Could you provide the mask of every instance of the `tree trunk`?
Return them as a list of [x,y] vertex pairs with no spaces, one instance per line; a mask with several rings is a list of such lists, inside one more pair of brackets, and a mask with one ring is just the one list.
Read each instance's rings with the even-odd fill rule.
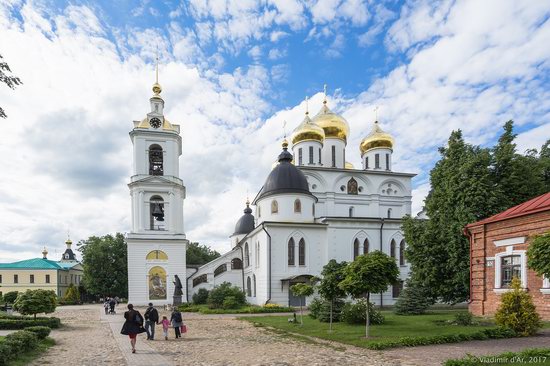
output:
[[369,326],[370,324],[369,311],[370,293],[367,293],[367,297],[366,312],[366,334],[365,338],[368,338],[369,336]]
[[301,326],[303,326],[303,313],[302,306],[302,302],[300,299],[300,306],[301,322]]
[[330,310],[330,320],[329,331],[332,332],[333,313],[333,300],[335,299],[331,299]]

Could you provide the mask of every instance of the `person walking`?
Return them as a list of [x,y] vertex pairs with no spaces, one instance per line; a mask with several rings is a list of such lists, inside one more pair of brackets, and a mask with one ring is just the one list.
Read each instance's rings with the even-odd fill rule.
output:
[[166,316],[163,316],[162,322],[161,322],[163,330],[163,335],[165,340],[168,340],[168,330],[170,326],[170,322],[167,318]]
[[132,304],[128,304],[128,310],[124,314],[125,321],[121,330],[121,334],[129,336],[132,349],[132,353],[136,352],[135,345],[136,347],[136,340],[137,334],[145,332],[145,330],[143,327],[143,317],[138,311],[134,309]]
[[108,315],[109,309],[109,298],[106,298],[103,305],[104,307],[105,315]]
[[170,319],[175,331],[175,337],[176,339],[181,337],[181,334],[180,329],[183,324],[183,321],[181,312],[176,307],[173,311],[171,315],[171,319]]
[[157,309],[153,308],[153,303],[149,303],[147,309],[144,314],[145,322],[145,329],[147,333],[147,340],[154,340],[155,330],[155,325],[159,323],[159,315]]

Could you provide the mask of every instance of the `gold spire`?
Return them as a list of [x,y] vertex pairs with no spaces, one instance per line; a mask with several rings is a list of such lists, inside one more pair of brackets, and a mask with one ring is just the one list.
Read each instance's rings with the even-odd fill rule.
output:
[[306,110],[305,114],[307,115],[309,114],[308,105],[308,96],[306,96],[305,99],[306,106]]
[[286,136],[283,140],[282,145],[283,149],[287,149],[288,147],[288,141],[286,140]]
[[160,93],[162,92],[162,88],[158,81],[158,74],[159,62],[158,51],[158,47],[157,45],[156,60],[156,65],[155,72],[156,78],[152,88],[154,95],[154,97],[156,97],[160,98]]
[[327,104],[327,84],[325,83],[323,87],[324,91],[324,97],[323,104]]

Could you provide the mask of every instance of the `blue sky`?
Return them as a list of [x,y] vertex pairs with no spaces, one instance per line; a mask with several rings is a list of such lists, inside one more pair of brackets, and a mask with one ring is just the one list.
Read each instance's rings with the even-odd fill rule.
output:
[[382,128],[395,137],[394,170],[414,173],[413,211],[418,211],[429,188],[428,173],[438,157],[437,147],[443,145],[453,129],[461,128],[470,143],[492,146],[506,120],[515,119],[518,149],[539,148],[550,135],[550,3],[542,2],[497,0],[477,1],[268,0],[110,1],[44,1],[0,0],[0,53],[25,83],[14,91],[0,87],[0,99],[10,118],[2,122],[0,153],[3,157],[18,152],[4,164],[11,173],[0,178],[0,261],[37,256],[43,245],[61,252],[68,229],[74,241],[93,235],[129,231],[129,199],[126,184],[130,177],[131,144],[127,136],[134,120],[142,119],[148,111],[148,99],[154,78],[154,62],[157,46],[160,54],[160,76],[168,119],[182,126],[184,145],[180,168],[189,195],[185,202],[185,224],[188,238],[224,251],[230,249],[227,238],[242,212],[247,193],[252,196],[259,190],[279,150],[286,120],[288,133],[303,120],[305,95],[310,97],[309,110],[315,114],[321,105],[323,84],[328,84],[329,106],[347,119],[352,129],[345,156],[359,167],[358,143],[370,130],[377,105]]

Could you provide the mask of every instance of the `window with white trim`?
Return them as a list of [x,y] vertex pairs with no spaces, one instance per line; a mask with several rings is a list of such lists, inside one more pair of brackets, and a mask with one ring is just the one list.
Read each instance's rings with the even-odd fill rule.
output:
[[527,271],[525,250],[515,250],[510,246],[503,252],[495,254],[495,262],[494,266],[495,270],[495,285],[494,287],[497,292],[508,290],[513,277],[518,277],[521,281],[522,287],[527,289]]

